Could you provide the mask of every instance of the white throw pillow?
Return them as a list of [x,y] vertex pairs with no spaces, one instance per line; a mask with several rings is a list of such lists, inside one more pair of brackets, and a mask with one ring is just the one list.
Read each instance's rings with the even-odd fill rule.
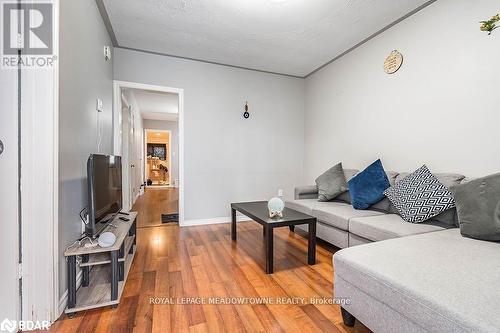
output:
[[455,207],[455,202],[452,194],[429,170],[424,164],[423,166],[383,192],[396,208],[405,221],[415,223],[423,222],[451,208]]

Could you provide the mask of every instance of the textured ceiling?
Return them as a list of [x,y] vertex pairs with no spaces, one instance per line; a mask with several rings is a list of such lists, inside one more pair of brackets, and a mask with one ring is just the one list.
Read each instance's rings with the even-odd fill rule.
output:
[[153,92],[144,90],[132,89],[132,91],[137,103],[143,119],[159,120],[178,121],[178,94]]
[[102,0],[119,46],[248,68],[303,77],[382,29],[428,2],[428,0],[140,0]]

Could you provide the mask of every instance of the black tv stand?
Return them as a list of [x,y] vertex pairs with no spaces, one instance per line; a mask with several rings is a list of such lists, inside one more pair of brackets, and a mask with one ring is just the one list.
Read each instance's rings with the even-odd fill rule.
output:
[[[109,247],[103,248],[98,245],[93,247],[86,247],[82,245],[73,246],[65,250],[64,255],[67,259],[68,275],[68,300],[65,312],[70,316],[77,312],[107,306],[117,306],[120,301],[136,251],[136,224],[137,212],[130,212],[130,221],[122,221],[118,217],[112,222],[118,227],[112,228],[106,227],[108,231],[114,232],[116,239],[115,244]],[[77,286],[77,265],[82,269],[82,278],[80,287]],[[82,259],[77,261],[77,256]]]

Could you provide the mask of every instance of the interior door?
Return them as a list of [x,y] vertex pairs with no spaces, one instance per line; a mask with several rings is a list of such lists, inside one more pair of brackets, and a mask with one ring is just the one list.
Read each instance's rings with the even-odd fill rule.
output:
[[123,196],[123,206],[125,210],[131,210],[137,187],[135,179],[136,174],[135,155],[135,120],[130,106],[128,106],[122,101],[123,104],[122,109],[122,158]]
[[0,261],[1,265],[0,284],[0,322],[6,318],[10,320],[18,320],[20,316],[20,282],[18,278],[19,246],[19,175],[18,170],[19,166],[18,117],[18,70],[0,68],[0,185],[0,218],[2,231],[0,233]]
[[130,186],[131,188],[130,179],[130,155],[129,157],[130,149],[129,147],[130,143],[130,113],[129,107],[123,103],[122,99],[122,150],[122,176],[123,192],[122,190],[123,208],[125,210],[130,210],[131,206],[130,195]]
[[134,202],[136,191],[137,184],[136,183],[136,161],[137,161],[135,149],[136,145],[135,140],[135,118],[133,114],[131,109],[129,107],[130,116],[129,145],[130,169],[130,204],[131,208]]

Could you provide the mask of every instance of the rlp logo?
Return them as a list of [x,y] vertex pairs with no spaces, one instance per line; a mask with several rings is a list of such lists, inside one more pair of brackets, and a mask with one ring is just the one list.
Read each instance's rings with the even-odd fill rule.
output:
[[16,55],[20,49],[23,55],[51,55],[53,51],[53,4],[45,2],[24,2],[18,3],[8,2],[3,4],[2,9],[3,27],[3,55]]

